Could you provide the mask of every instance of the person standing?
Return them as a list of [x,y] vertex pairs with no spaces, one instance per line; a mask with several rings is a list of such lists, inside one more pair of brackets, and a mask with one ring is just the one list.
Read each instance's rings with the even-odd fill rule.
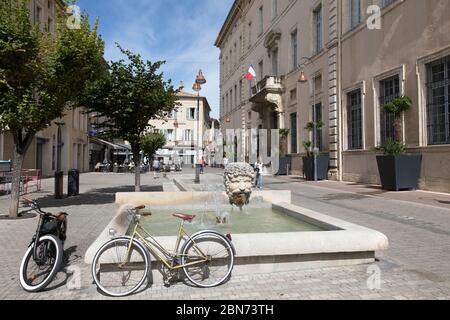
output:
[[225,155],[223,159],[223,164],[224,168],[226,168],[228,164],[228,159]]
[[154,179],[158,178],[157,177],[157,173],[159,173],[160,167],[160,163],[158,159],[156,158],[155,158],[152,164],[152,166],[154,173]]
[[259,158],[255,164],[256,176],[256,186],[258,189],[262,189],[263,187],[263,175],[264,165],[261,158]]

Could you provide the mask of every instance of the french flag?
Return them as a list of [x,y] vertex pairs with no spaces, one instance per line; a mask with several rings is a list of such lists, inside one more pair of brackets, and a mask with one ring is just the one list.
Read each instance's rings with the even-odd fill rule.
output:
[[249,69],[246,74],[245,77],[246,79],[250,81],[255,78],[256,78],[256,73],[253,67],[253,65],[250,65]]

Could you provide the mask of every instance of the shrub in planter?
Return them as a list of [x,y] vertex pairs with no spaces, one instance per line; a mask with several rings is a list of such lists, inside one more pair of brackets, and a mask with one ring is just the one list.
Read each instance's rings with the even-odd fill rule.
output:
[[403,190],[416,190],[418,185],[418,180],[420,176],[422,161],[422,154],[406,154],[406,147],[402,142],[402,114],[412,106],[410,98],[406,96],[402,96],[393,100],[390,104],[383,106],[384,112],[394,113],[394,139],[390,139],[382,146],[376,149],[383,152],[384,156],[377,156],[377,163],[379,171],[381,183],[383,189],[396,191]]
[[277,175],[287,175],[289,171],[286,169],[291,167],[291,157],[287,155],[287,139],[290,132],[290,130],[288,129],[279,129],[280,145],[279,169]]
[[[314,148],[313,142],[307,141],[302,143],[306,151],[307,156],[303,158],[303,169],[305,177],[309,181],[314,181],[314,155],[318,156],[317,157],[317,176],[318,180],[324,180],[328,179],[329,163],[329,156],[319,154],[319,150]],[[306,125],[305,129],[311,132],[320,131],[324,127],[324,123],[321,121],[316,122],[310,122]]]

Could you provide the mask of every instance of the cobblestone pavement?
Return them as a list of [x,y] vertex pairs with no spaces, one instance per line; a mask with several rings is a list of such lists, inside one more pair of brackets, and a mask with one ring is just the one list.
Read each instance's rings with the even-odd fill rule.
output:
[[[450,210],[445,208],[367,196],[280,178],[266,178],[266,189],[292,190],[294,204],[381,231],[390,238],[390,249],[378,257],[379,261],[373,265],[351,266],[243,276],[234,275],[229,282],[217,288],[207,289],[194,288],[184,283],[177,283],[169,287],[155,285],[127,299],[180,299],[184,300],[219,299],[375,299],[450,299]],[[0,220],[0,240],[2,251],[0,257],[0,299],[110,299],[98,293],[93,285],[88,266],[84,264],[83,257],[85,251],[107,224],[115,213],[114,194],[120,191],[132,191],[132,187],[123,187],[133,183],[133,176],[124,174],[83,174],[81,178],[81,195],[71,199],[55,200],[51,197],[52,180],[44,180],[44,192],[31,195],[50,211],[67,211],[70,215],[68,240],[65,248],[70,255],[69,261],[46,292],[35,294],[26,293],[21,289],[18,279],[19,263],[36,226],[36,219],[12,221]],[[153,179],[153,175],[143,175],[144,191],[159,191],[165,179]],[[0,198],[0,214],[7,214],[8,198],[4,196]],[[209,171],[202,179],[220,181],[217,176],[221,171]],[[81,282],[77,283],[75,275],[80,275]]]

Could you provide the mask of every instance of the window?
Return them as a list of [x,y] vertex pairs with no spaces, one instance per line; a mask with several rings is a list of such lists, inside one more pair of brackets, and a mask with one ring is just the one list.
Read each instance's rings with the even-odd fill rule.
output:
[[186,130],[184,130],[184,135],[183,133],[184,141],[193,141],[193,137],[192,130],[188,129]]
[[228,56],[226,56],[225,61],[226,59],[225,70],[225,74],[228,74],[228,69],[229,65],[228,60]]
[[322,32],[322,7],[320,4],[313,12],[313,23],[314,23],[313,27],[314,33],[314,53],[318,53],[322,48],[323,37]]
[[400,85],[399,76],[397,75],[381,81],[380,82],[380,123],[381,145],[385,144],[389,139],[394,139],[394,114],[390,113],[383,112],[383,106],[391,102],[396,98],[400,96]]
[[427,65],[427,110],[428,144],[433,145],[450,144],[450,109],[449,105],[450,93],[450,56]]
[[250,48],[252,44],[252,22],[249,22],[248,27],[248,47]]
[[35,23],[40,23],[42,18],[42,8],[38,6],[36,8],[35,16],[36,14],[35,19]]
[[290,129],[291,135],[291,152],[292,154],[296,154],[298,151],[298,146],[297,137],[298,133],[297,120],[297,113],[292,113],[290,116],[290,123],[291,131]]
[[48,18],[47,25],[47,32],[50,33],[53,31],[53,20],[50,18]]
[[397,1],[398,0],[381,0],[381,8],[383,8]]
[[278,76],[278,48],[277,48],[272,51],[272,75],[274,76]]
[[359,25],[361,21],[361,4],[360,0],[350,0],[350,29],[352,29]]
[[263,32],[264,28],[263,22],[264,24],[263,17],[263,6],[261,6],[258,11],[259,23],[259,29],[258,31],[260,36]]
[[289,100],[290,104],[292,104],[296,102],[297,100],[297,89],[293,89],[291,90],[290,91],[289,96]]
[[48,0],[48,10],[49,12],[53,12],[53,4],[52,0]]
[[272,0],[272,19],[275,19],[278,15],[278,0]]
[[314,77],[314,86],[316,87],[314,87],[316,91],[317,92],[322,90],[322,75],[320,74]]
[[297,30],[296,30],[291,33],[291,71],[295,70],[298,66],[298,43]]
[[196,108],[189,108],[188,111],[188,115],[187,113],[188,119],[189,120],[197,120],[197,117]]
[[238,96],[237,83],[234,88],[234,97],[235,101],[234,103],[236,107],[239,105]]
[[239,39],[239,51],[238,56],[240,60],[243,51],[242,44],[242,36],[240,36]]
[[229,54],[230,58],[229,71],[231,73],[233,69],[233,53],[231,48],[230,50],[230,56]]
[[225,97],[223,95],[222,100],[222,117],[226,112]]
[[243,86],[243,80],[240,80],[239,85],[239,103],[242,103]]
[[166,139],[169,141],[174,141],[174,130],[172,129],[168,129],[166,133]]
[[252,111],[248,111],[247,118],[248,116],[248,121],[251,121],[252,119]]
[[176,110],[172,110],[168,115],[168,119],[175,119],[177,118],[177,114]]
[[361,95],[361,90],[359,89],[354,91],[347,94],[347,119],[348,141],[348,150],[357,150],[362,149],[362,118]]
[[229,110],[229,101],[228,92],[226,95],[225,113],[226,114],[227,114]]
[[230,111],[233,110],[233,89],[231,89],[230,92]]
[[256,79],[260,81],[264,78],[264,69],[263,71],[264,67],[263,60],[261,60],[258,65],[259,79]]
[[[317,103],[315,106],[315,118],[314,115],[314,106],[312,106],[312,118],[314,123],[318,123],[322,122],[322,105],[321,103]],[[319,151],[323,151],[323,144],[322,133],[322,129],[318,129],[317,132],[317,141],[315,138],[313,130],[313,143],[315,139],[317,144],[316,145],[319,150]]]

